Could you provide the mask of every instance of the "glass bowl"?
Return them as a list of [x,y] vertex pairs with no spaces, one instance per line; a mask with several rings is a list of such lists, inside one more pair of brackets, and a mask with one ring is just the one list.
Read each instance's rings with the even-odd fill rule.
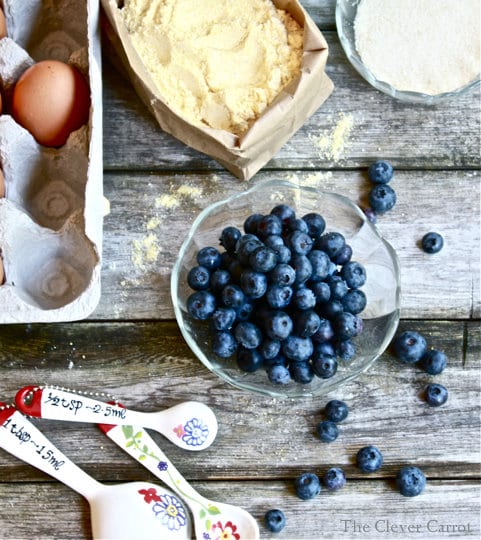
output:
[[446,100],[457,97],[471,90],[480,85],[480,80],[479,76],[472,81],[454,91],[431,95],[419,92],[405,91],[399,90],[384,81],[377,79],[369,69],[364,64],[356,49],[355,40],[354,23],[358,7],[362,0],[337,0],[336,5],[336,25],[339,38],[346,55],[352,65],[365,80],[375,88],[401,101],[429,105],[433,105]]
[[[294,398],[321,395],[357,377],[372,365],[388,346],[396,330],[399,321],[400,301],[400,269],[395,251],[380,235],[361,209],[344,196],[294,184],[287,181],[274,180],[261,183],[241,193],[214,204],[202,211],[193,224],[181,248],[171,276],[171,293],[176,318],[183,336],[194,353],[209,370],[236,387],[273,397]],[[248,216],[255,213],[268,214],[274,206],[282,203],[291,205],[299,218],[310,212],[320,213],[326,221],[326,231],[336,231],[342,233],[353,250],[352,258],[365,266],[368,278],[362,289],[367,297],[367,306],[360,315],[363,320],[364,331],[355,338],[357,353],[354,359],[347,361],[338,360],[339,365],[336,374],[327,380],[316,376],[312,382],[304,385],[293,381],[286,385],[271,384],[264,369],[249,374],[238,369],[235,358],[223,359],[216,356],[211,350],[209,326],[207,322],[194,320],[187,311],[186,302],[192,291],[186,282],[189,269],[197,265],[196,254],[202,247],[211,246],[219,248],[219,237],[225,227],[234,226],[243,231],[243,223]]]

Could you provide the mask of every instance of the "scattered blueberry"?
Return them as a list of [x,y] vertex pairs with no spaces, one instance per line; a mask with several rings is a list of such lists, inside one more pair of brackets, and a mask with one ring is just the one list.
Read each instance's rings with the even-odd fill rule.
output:
[[444,242],[443,237],[439,233],[433,232],[428,232],[422,237],[421,244],[423,251],[429,254],[434,254],[439,252],[443,248]]
[[337,423],[341,422],[347,418],[349,410],[347,404],[340,400],[331,400],[326,404],[325,408],[325,412],[327,419],[333,422]]
[[340,468],[334,467],[326,471],[323,478],[323,482],[325,486],[328,490],[333,491],[338,490],[345,486],[346,482],[345,472]]
[[446,387],[437,383],[433,383],[426,386],[425,393],[426,400],[428,404],[433,407],[438,407],[442,405],[447,401],[448,397],[448,391]]
[[274,509],[267,511],[264,517],[264,521],[267,528],[270,532],[277,533],[283,530],[286,524],[286,520],[285,515],[281,510],[277,509]]
[[394,351],[397,357],[402,361],[406,363],[416,363],[423,357],[427,350],[427,344],[425,338],[420,333],[413,331],[405,331],[395,337],[393,344]]
[[370,207],[378,214],[382,214],[390,210],[395,206],[397,197],[395,192],[390,186],[382,184],[376,184],[372,189],[369,194],[369,199]]
[[404,466],[399,472],[396,478],[396,483],[399,490],[402,495],[408,497],[418,496],[424,489],[426,485],[426,478],[423,472],[418,468],[414,466]]
[[295,480],[295,490],[298,497],[303,500],[308,500],[313,498],[319,494],[321,490],[321,486],[319,478],[316,474],[312,473],[304,473]]
[[447,364],[447,358],[444,352],[434,349],[429,349],[421,359],[421,363],[423,368],[428,374],[433,375],[437,375],[441,373],[445,368]]
[[362,448],[357,452],[356,460],[358,467],[364,472],[374,472],[378,470],[382,465],[383,461],[383,457],[381,453],[377,447],[371,445]]
[[392,165],[388,162],[383,160],[378,160],[371,164],[368,170],[368,176],[370,180],[374,183],[379,184],[386,184],[392,180],[393,176],[393,169]]
[[324,420],[318,423],[317,432],[319,437],[322,442],[330,443],[337,439],[339,432],[337,424],[329,420]]

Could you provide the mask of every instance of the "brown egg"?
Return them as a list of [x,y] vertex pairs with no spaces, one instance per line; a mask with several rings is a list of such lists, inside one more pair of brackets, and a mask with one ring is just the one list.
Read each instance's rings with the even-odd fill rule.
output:
[[4,175],[2,169],[0,169],[0,198],[6,197],[5,196],[6,191],[5,186],[5,180]]
[[7,32],[6,21],[4,13],[2,9],[0,9],[0,39],[1,39],[7,36]]
[[56,60],[45,60],[35,64],[24,72],[15,85],[12,100],[12,114],[15,120],[32,134],[39,144],[57,147],[62,146],[66,141],[70,133],[78,129],[88,121],[90,105],[90,94],[88,85],[79,70],[73,66]]

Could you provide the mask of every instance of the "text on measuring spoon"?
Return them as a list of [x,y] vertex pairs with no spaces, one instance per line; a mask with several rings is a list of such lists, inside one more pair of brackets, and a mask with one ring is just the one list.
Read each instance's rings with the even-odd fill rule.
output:
[[99,403],[89,404],[89,399],[83,401],[81,397],[73,398],[66,398],[55,394],[55,391],[49,391],[47,396],[43,402],[46,405],[62,408],[62,409],[73,412],[74,416],[82,409],[88,409],[93,413],[103,417],[108,417],[125,419],[126,415],[126,409],[114,406],[104,403]]

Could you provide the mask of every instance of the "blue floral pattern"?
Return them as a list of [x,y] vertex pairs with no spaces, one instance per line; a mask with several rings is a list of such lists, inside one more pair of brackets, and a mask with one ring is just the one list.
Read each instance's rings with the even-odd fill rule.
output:
[[168,494],[163,494],[160,498],[161,500],[154,503],[152,509],[156,516],[156,517],[160,517],[162,524],[172,531],[176,531],[187,525],[187,518],[185,510],[177,498]]
[[182,439],[187,445],[192,446],[200,446],[204,444],[207,439],[209,432],[208,426],[204,424],[197,418],[193,418],[186,423],[184,427],[184,433]]

